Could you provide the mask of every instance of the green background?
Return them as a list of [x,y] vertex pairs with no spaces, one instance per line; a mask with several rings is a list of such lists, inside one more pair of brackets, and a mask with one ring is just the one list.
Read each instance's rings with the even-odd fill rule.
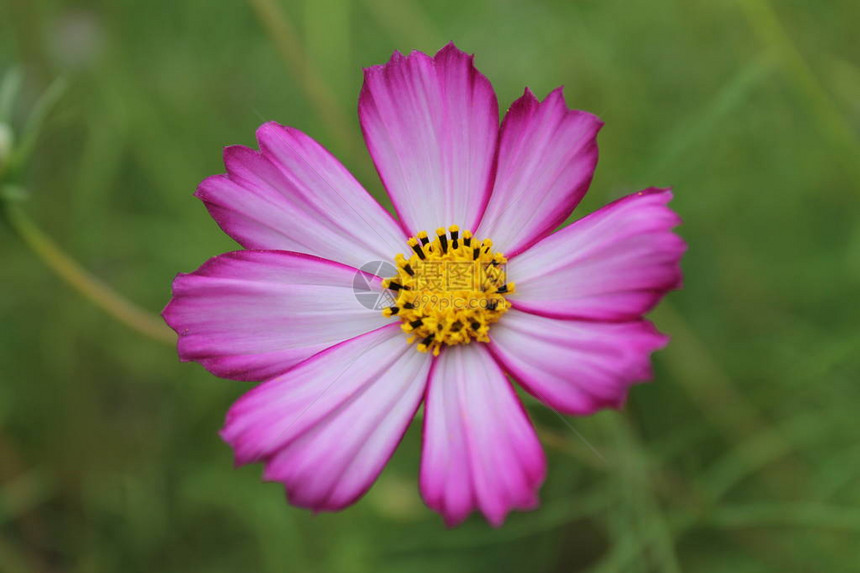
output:
[[[0,0],[0,74],[17,67],[24,82],[8,122],[20,136],[38,98],[58,76],[68,85],[48,114],[31,157],[6,179],[27,191],[28,199],[7,201],[0,231],[0,571],[428,572],[433,571],[756,572],[857,571],[860,566],[860,303],[860,53],[857,0],[445,1],[386,0],[106,0],[60,1]],[[416,488],[421,436],[414,426],[372,492],[344,513],[316,515],[287,506],[279,485],[259,483],[259,465],[233,470],[230,450],[216,435],[228,407],[249,385],[216,379],[197,365],[178,363],[173,346],[130,330],[63,283],[21,238],[23,212],[96,277],[156,315],[167,302],[171,278],[236,245],[222,234],[192,193],[202,178],[223,171],[220,154],[224,144],[253,144],[255,127],[267,119],[299,127],[332,149],[375,195],[383,194],[361,140],[355,111],[362,67],[385,62],[394,49],[434,51],[450,40],[470,53],[495,86],[503,110],[529,85],[541,96],[564,83],[569,104],[602,116],[601,161],[582,214],[624,194],[654,185],[674,187],[689,251],[684,259],[685,289],[670,295],[652,318],[674,341],[655,356],[656,381],[634,388],[627,409],[564,421],[543,406],[528,404],[549,453],[549,472],[538,511],[513,515],[496,531],[478,517],[451,531],[421,501]]]

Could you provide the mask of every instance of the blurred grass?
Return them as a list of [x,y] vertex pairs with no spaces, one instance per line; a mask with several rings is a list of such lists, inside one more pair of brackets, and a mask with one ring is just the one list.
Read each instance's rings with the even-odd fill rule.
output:
[[270,119],[297,126],[330,147],[374,194],[382,193],[359,134],[355,112],[362,67],[384,62],[393,49],[434,51],[450,39],[472,53],[497,90],[503,109],[528,85],[541,94],[563,83],[569,103],[602,116],[601,162],[583,213],[628,192],[653,185],[672,185],[690,250],[685,260],[686,284],[654,316],[674,342],[655,357],[657,380],[634,390],[627,409],[570,421],[601,454],[602,462],[553,412],[528,404],[549,449],[550,470],[539,511],[515,515],[498,531],[475,519],[450,532],[421,503],[416,490],[420,433],[414,428],[369,496],[342,514],[313,516],[285,505],[277,485],[258,483],[259,468],[231,469],[231,454],[215,435],[227,407],[247,386],[217,380],[195,366],[177,364],[174,351],[113,321],[57,280],[6,225],[0,226],[0,368],[0,571],[438,571],[545,571],[658,572],[855,571],[860,560],[860,467],[856,407],[860,399],[860,304],[860,51],[854,37],[860,9],[854,0],[759,0],[490,2],[364,0],[208,2],[202,0],[137,2],[0,0],[0,72],[20,67],[24,96],[12,109],[11,123],[19,131],[36,99],[56,77],[65,76],[70,87],[51,113],[21,181],[32,197],[17,206],[93,274],[154,314],[167,302],[172,277],[233,246],[190,194],[201,178],[222,171],[219,150],[228,143],[252,144],[255,126]]

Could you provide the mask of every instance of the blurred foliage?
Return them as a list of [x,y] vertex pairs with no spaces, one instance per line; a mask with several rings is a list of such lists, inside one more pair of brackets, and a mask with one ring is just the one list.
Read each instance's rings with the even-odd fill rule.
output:
[[514,515],[497,531],[476,517],[453,531],[422,505],[416,489],[420,436],[414,426],[371,494],[342,514],[316,516],[286,505],[278,485],[258,483],[259,467],[233,470],[230,451],[217,437],[225,410],[247,385],[218,380],[195,365],[179,365],[173,348],[126,328],[65,286],[5,223],[0,229],[0,571],[420,572],[425,571],[759,572],[856,571],[860,563],[860,437],[856,422],[860,391],[860,48],[855,38],[860,9],[856,0],[667,0],[443,1],[389,0],[148,0],[0,0],[0,72],[20,70],[21,96],[2,121],[19,135],[44,90],[60,76],[68,88],[47,116],[31,157],[11,182],[30,198],[14,203],[90,272],[154,314],[167,302],[172,276],[236,246],[220,232],[191,192],[203,177],[222,171],[221,146],[253,143],[255,126],[268,119],[299,127],[330,147],[377,196],[382,191],[360,139],[355,111],[362,67],[384,62],[394,49],[434,51],[450,40],[477,56],[477,64],[495,85],[503,109],[528,85],[541,95],[564,83],[569,104],[602,116],[601,163],[582,213],[629,192],[653,185],[673,185],[690,250],[685,260],[686,285],[653,316],[674,342],[656,356],[656,382],[634,388],[627,410],[565,421],[540,406],[528,404],[548,448],[550,469],[539,511]]

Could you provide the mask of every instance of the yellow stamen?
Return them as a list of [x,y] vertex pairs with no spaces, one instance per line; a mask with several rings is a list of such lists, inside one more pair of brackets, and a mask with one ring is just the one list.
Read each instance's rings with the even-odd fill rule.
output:
[[461,233],[458,225],[451,225],[447,231],[442,227],[436,229],[437,238],[431,242],[425,230],[406,241],[414,253],[408,257],[402,254],[396,254],[397,276],[383,280],[383,287],[392,289],[395,303],[382,311],[384,316],[398,316],[402,321],[402,328],[410,345],[417,342],[416,349],[420,352],[431,352],[438,357],[443,346],[468,344],[475,340],[488,343],[490,326],[512,307],[505,297],[515,291],[514,283],[506,281],[505,267],[507,260],[503,254],[492,251],[492,240],[477,241],[468,229]]

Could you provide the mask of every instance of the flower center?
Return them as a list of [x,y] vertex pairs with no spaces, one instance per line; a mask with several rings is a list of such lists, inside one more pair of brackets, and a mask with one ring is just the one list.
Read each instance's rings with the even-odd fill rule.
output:
[[437,229],[437,238],[431,241],[425,230],[407,241],[413,252],[409,258],[400,253],[394,258],[399,271],[396,276],[383,281],[383,287],[393,291],[394,305],[382,310],[385,316],[399,315],[403,323],[401,328],[409,334],[408,343],[418,342],[416,350],[438,355],[443,345],[467,344],[474,340],[489,342],[488,329],[512,306],[503,295],[514,292],[514,284],[506,282],[506,259],[502,253],[493,252],[491,239],[478,240],[467,230],[460,235],[459,228],[453,224],[446,233],[444,228]]

